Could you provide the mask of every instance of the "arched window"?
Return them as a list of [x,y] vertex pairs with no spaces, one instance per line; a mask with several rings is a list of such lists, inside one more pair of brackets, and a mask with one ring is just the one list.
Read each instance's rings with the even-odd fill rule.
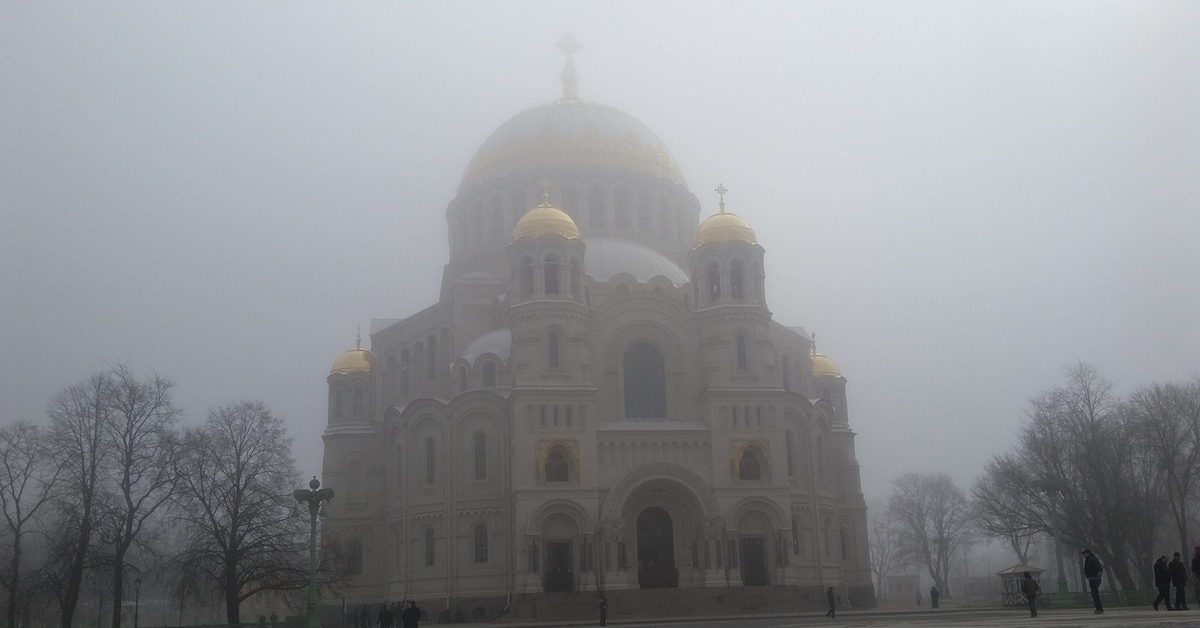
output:
[[394,355],[388,357],[387,361],[386,380],[386,390],[387,400],[384,405],[390,405],[394,400],[396,392],[397,377],[398,369],[396,359]]
[[793,439],[791,431],[785,431],[786,456],[788,475],[793,477],[794,473],[794,458]]
[[707,270],[708,294],[710,302],[715,302],[719,300],[721,296],[720,274],[718,264],[713,262],[708,265]]
[[639,230],[645,233],[651,233],[652,229],[652,204],[648,193],[644,191],[639,194],[637,212]]
[[642,341],[630,345],[626,350],[623,357],[624,406],[626,418],[663,418],[667,417],[666,404],[666,385],[665,362],[662,352],[654,345],[648,342]]
[[426,483],[432,485],[436,479],[436,457],[435,442],[432,437],[427,437],[424,442],[425,446],[425,461]]
[[826,465],[825,449],[823,436],[818,435],[816,440],[817,456],[817,472],[819,483],[822,488],[827,488]]
[[760,480],[762,477],[761,464],[755,451],[748,448],[743,453],[739,465],[739,480]]
[[363,549],[361,541],[357,539],[351,539],[347,545],[347,570],[350,575],[358,575],[362,574],[363,568]]
[[791,514],[791,521],[792,553],[798,556],[800,555],[800,532],[799,519],[796,514]]
[[468,371],[466,366],[460,366],[457,373],[459,389],[460,392],[466,392],[468,388]]
[[602,227],[606,226],[605,207],[605,193],[603,187],[598,185],[593,185],[589,188],[588,205],[588,212],[589,224],[593,227]]
[[791,391],[791,373],[790,366],[791,364],[789,354],[783,354],[781,360],[781,373],[782,385],[785,391]]
[[564,448],[557,446],[548,451],[545,467],[545,478],[547,482],[568,482],[570,478],[570,463],[568,454]]
[[357,387],[353,390],[352,397],[352,416],[360,419],[363,415],[363,393],[362,389]]
[[433,527],[426,527],[424,537],[424,557],[426,566],[434,566],[436,561],[435,534]]
[[401,483],[403,479],[403,447],[398,443],[395,448],[396,473],[397,487],[397,491],[401,487]]
[[484,387],[492,387],[496,385],[496,366],[493,362],[489,361],[484,363],[483,368],[483,373],[482,375]]
[[343,418],[343,404],[342,391],[340,386],[335,386],[333,398],[334,414],[335,418]]
[[479,564],[488,562],[488,531],[486,525],[480,524],[474,528],[474,562]]
[[737,368],[743,370],[747,368],[747,361],[746,340],[744,334],[739,333],[736,337],[735,341],[736,347],[736,354]]
[[571,294],[574,299],[579,300],[581,297],[583,277],[582,266],[578,257],[572,257],[570,261],[570,282]]
[[731,264],[730,269],[731,297],[736,300],[742,300],[744,297],[744,270],[742,262],[738,260],[734,260]]
[[842,561],[848,561],[850,558],[849,540],[847,531],[844,527],[840,529],[838,534],[840,543],[841,557]]
[[487,476],[487,435],[483,432],[476,432],[474,436],[474,479],[479,480],[484,480]]
[[558,295],[560,291],[559,257],[553,254],[548,254],[544,259],[544,286],[546,295]]
[[550,330],[547,335],[547,364],[549,368],[560,368],[560,363],[559,331],[555,330]]
[[437,339],[433,334],[427,337],[428,348],[427,361],[427,377],[428,381],[435,381],[437,374]]
[[533,261],[530,256],[526,256],[521,259],[519,266],[520,286],[520,296],[527,297],[533,293],[534,289],[534,274]]
[[755,288],[756,298],[759,304],[765,304],[765,277],[761,266],[756,262],[753,266],[753,275]]
[[401,351],[400,376],[400,391],[402,396],[408,396],[410,389],[410,357],[408,348]]
[[629,213],[630,209],[629,194],[624,190],[619,189],[614,192],[614,228],[624,230],[628,230],[630,227]]

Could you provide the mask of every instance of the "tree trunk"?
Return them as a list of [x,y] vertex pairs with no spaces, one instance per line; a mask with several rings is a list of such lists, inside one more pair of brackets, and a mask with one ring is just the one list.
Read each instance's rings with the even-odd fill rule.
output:
[[227,564],[223,585],[226,610],[226,623],[229,628],[238,628],[240,625],[240,588],[237,583],[236,574],[236,564],[232,565]]
[[19,582],[19,573],[21,553],[21,532],[19,524],[15,531],[15,535],[11,565],[10,584],[8,594],[7,621],[8,628],[16,628],[17,624],[17,609]]
[[[76,546],[70,558],[70,564],[66,577],[66,587],[60,604],[62,613],[61,620],[61,628],[72,628],[73,619],[81,589],[84,564],[90,540],[91,530],[90,523],[84,523],[80,528]],[[90,517],[90,507],[85,507],[84,517],[86,522]]]
[[125,565],[123,559],[125,551],[118,546],[114,555],[113,576],[114,580],[112,600],[113,606],[111,628],[121,628],[122,619],[123,585],[124,581]]

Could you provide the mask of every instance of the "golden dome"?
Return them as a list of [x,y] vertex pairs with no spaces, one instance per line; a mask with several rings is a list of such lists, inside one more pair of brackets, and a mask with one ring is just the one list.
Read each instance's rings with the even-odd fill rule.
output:
[[570,216],[560,209],[550,204],[548,194],[544,194],[541,204],[526,212],[518,222],[513,231],[513,241],[526,237],[536,238],[546,235],[559,235],[567,239],[580,239],[580,233],[576,224]]
[[374,357],[370,351],[362,348],[360,339],[356,344],[356,348],[346,351],[336,360],[331,369],[331,374],[370,373],[373,367]]
[[756,235],[752,227],[743,219],[735,214],[722,211],[709,217],[699,226],[694,239],[694,247],[712,243],[737,241],[752,244],[757,244]]
[[842,377],[839,368],[833,360],[823,354],[814,352],[810,357],[812,372],[814,377]]

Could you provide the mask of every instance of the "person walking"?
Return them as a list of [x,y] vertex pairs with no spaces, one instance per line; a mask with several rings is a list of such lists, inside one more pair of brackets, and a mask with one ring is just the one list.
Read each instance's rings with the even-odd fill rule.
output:
[[1186,601],[1187,567],[1183,564],[1180,552],[1175,552],[1172,561],[1168,567],[1172,584],[1175,588],[1175,610],[1189,610]]
[[1153,605],[1154,610],[1157,611],[1160,602],[1165,602],[1168,611],[1173,611],[1169,589],[1170,589],[1171,580],[1168,566],[1167,557],[1164,555],[1159,557],[1153,566],[1154,582],[1155,586],[1158,591],[1158,595],[1155,599]]
[[414,601],[409,600],[401,612],[402,628],[418,628],[419,621],[421,617],[421,611]]
[[939,603],[940,593],[936,586],[932,586],[929,593],[931,608],[939,608]]
[[1103,574],[1103,568],[1097,556],[1089,549],[1084,548],[1081,553],[1085,557],[1084,562],[1084,575],[1088,582],[1094,607],[1095,607],[1094,614],[1104,614],[1103,606],[1099,590],[1102,582]]
[[1040,590],[1040,586],[1038,582],[1033,579],[1031,572],[1025,571],[1023,575],[1023,579],[1021,583],[1021,591],[1026,598],[1029,606],[1030,613],[1030,617],[1037,617],[1036,599]]
[[381,609],[377,618],[377,624],[378,628],[392,628],[394,620],[394,616],[392,612],[388,607],[386,602],[381,605]]
[[1200,604],[1200,543],[1194,547],[1194,554],[1191,560],[1191,570],[1193,577],[1194,597]]
[[608,603],[605,597],[601,597],[599,602],[600,626],[606,626],[606,619],[608,608]]
[[836,603],[834,589],[831,585],[827,590],[827,599],[829,607],[826,616],[830,618],[835,618],[835,613]]

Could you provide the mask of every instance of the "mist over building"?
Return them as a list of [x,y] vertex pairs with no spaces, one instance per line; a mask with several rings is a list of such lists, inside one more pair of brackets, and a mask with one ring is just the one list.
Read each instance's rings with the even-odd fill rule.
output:
[[726,205],[724,185],[716,189],[717,212],[706,216],[669,149],[646,126],[614,107],[581,99],[570,55],[577,45],[567,37],[562,98],[518,113],[487,138],[467,165],[456,194],[446,209],[450,258],[444,269],[438,302],[403,320],[374,321],[369,349],[357,346],[336,359],[330,374],[323,478],[339,495],[329,506],[324,529],[345,548],[354,574],[345,598],[350,605],[413,598],[437,609],[447,602],[493,618],[513,595],[665,588],[694,589],[783,585],[821,600],[828,585],[860,604],[873,604],[864,502],[847,407],[846,379],[802,327],[774,320],[764,282],[768,260],[750,222],[756,209]]

